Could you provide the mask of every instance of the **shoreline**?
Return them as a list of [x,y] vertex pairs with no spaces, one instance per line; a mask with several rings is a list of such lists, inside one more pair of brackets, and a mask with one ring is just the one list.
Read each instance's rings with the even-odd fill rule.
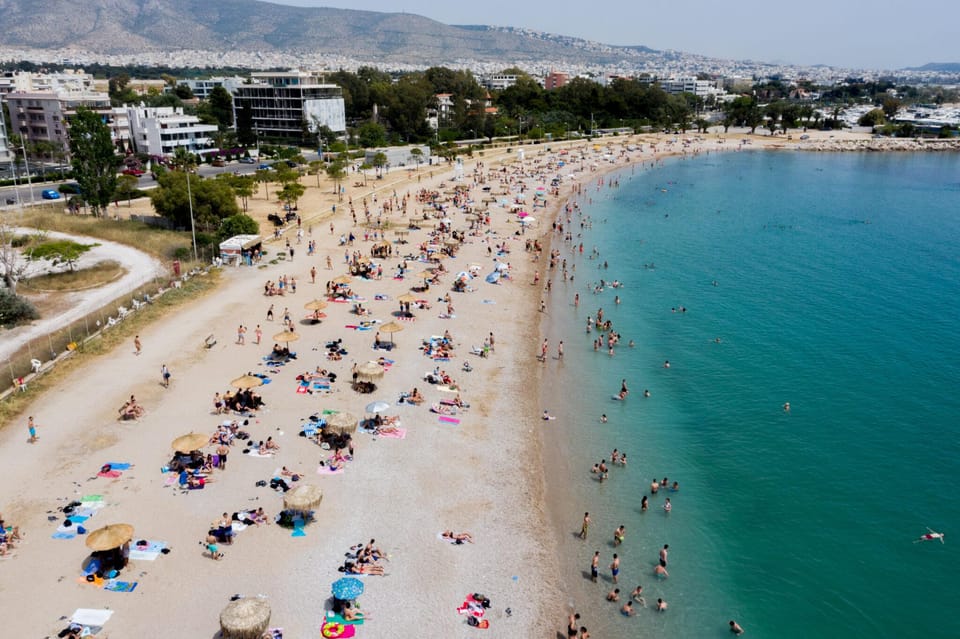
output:
[[[319,329],[300,327],[302,360],[278,373],[274,384],[262,388],[268,407],[253,427],[258,438],[283,430],[282,451],[276,460],[245,459],[237,452],[209,490],[174,497],[156,470],[168,455],[169,440],[192,429],[210,430],[219,418],[209,414],[210,396],[259,361],[260,348],[232,344],[236,323],[262,323],[266,304],[288,305],[295,312],[344,269],[336,235],[352,228],[343,209],[306,218],[321,249],[312,261],[299,246],[296,260],[258,269],[227,269],[221,290],[142,331],[146,351],[141,361],[121,345],[112,355],[86,362],[57,396],[35,398],[28,410],[39,418],[41,442],[25,448],[19,422],[0,433],[0,461],[9,470],[0,508],[8,522],[22,525],[29,537],[6,562],[0,589],[43,605],[13,621],[12,630],[33,635],[41,625],[54,633],[57,617],[77,607],[109,606],[118,611],[104,635],[128,636],[153,625],[152,610],[135,596],[91,590],[71,582],[84,553],[81,541],[50,540],[46,513],[65,496],[100,490],[112,504],[93,527],[130,519],[140,536],[166,539],[176,551],[153,564],[139,563],[132,575],[151,599],[161,598],[182,608],[185,627],[196,633],[216,630],[216,615],[232,593],[269,594],[275,621],[294,637],[315,634],[327,582],[338,576],[331,568],[344,549],[373,535],[392,555],[388,579],[369,578],[363,606],[374,615],[364,629],[365,636],[396,636],[393,625],[430,617],[441,635],[458,632],[463,620],[453,611],[467,592],[483,592],[494,600],[491,627],[527,636],[549,636],[563,621],[557,605],[565,593],[559,538],[574,522],[558,522],[552,504],[555,445],[540,418],[547,372],[532,359],[551,319],[538,316],[539,296],[528,294],[534,269],[544,274],[555,235],[550,228],[578,182],[585,185],[635,164],[687,153],[681,145],[630,155],[611,165],[595,150],[598,170],[561,183],[561,196],[550,196],[535,232],[515,236],[518,225],[498,210],[493,216],[498,240],[510,243],[514,281],[494,287],[475,279],[476,292],[452,297],[461,320],[438,320],[436,298],[449,288],[449,278],[425,295],[435,307],[395,336],[397,364],[375,396],[358,396],[343,385],[328,398],[295,396],[291,373],[319,362],[309,346],[342,335],[350,353],[336,370],[345,375],[352,361],[361,362],[380,354],[370,349],[371,334],[342,328],[355,320],[334,303]],[[449,327],[460,349],[446,367],[465,387],[464,400],[473,404],[457,428],[441,427],[425,407],[390,407],[410,431],[405,442],[357,434],[358,456],[346,477],[319,477],[311,471],[321,450],[295,437],[297,421],[313,409],[346,407],[359,413],[370,399],[392,399],[419,381],[419,373],[432,367],[414,348],[419,338]],[[255,499],[275,513],[278,498],[253,485],[280,464],[308,470],[307,478],[325,490],[321,521],[306,528],[307,539],[290,540],[273,526],[245,532],[222,563],[200,557],[196,540],[210,519]],[[396,297],[410,282],[389,282],[386,274],[399,258],[384,259],[384,281],[356,283],[378,318],[386,319],[394,304],[372,300],[379,288]],[[288,272],[297,274],[302,291],[284,298],[261,298],[260,283]],[[114,409],[132,390],[150,410],[137,425],[113,421]],[[487,264],[482,236],[469,236],[459,256],[445,262],[452,273],[471,262]],[[554,146],[589,150],[664,143],[642,135]],[[136,462],[132,476],[110,481],[86,478],[107,460]],[[432,539],[437,530],[450,527],[473,531],[477,545],[451,548]],[[444,165],[422,183],[410,172],[400,181],[410,193],[449,180],[454,167]],[[515,166],[516,153],[477,154],[466,165]],[[466,354],[492,330],[497,333],[497,352],[486,361]],[[523,240],[541,237],[545,255],[535,264],[523,250]],[[174,388],[167,392],[155,380],[162,362],[174,371]],[[184,593],[177,574],[199,574],[203,590]],[[311,190],[313,206],[326,212],[335,196]],[[213,330],[221,343],[212,352],[202,349],[202,339]],[[525,146],[531,165],[547,153],[542,146]],[[376,189],[381,197],[405,188],[392,181]],[[700,142],[711,149],[735,151],[735,144],[712,144],[709,135]],[[312,263],[320,273],[314,286],[305,270]],[[475,367],[471,374],[457,371],[464,359]],[[322,265],[326,254],[335,260],[332,272]],[[782,140],[775,137],[755,148],[773,147]],[[353,249],[367,253],[370,245],[359,240]],[[338,234],[327,234],[326,220],[333,220]],[[419,601],[406,601],[409,592],[422,593]],[[280,325],[267,324],[266,340]],[[442,397],[429,390],[428,403]]]

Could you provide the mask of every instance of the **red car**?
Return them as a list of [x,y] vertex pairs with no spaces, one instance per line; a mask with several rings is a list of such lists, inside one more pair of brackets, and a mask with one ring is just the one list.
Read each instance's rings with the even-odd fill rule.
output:
[[142,170],[130,168],[122,170],[122,174],[137,177],[143,176],[145,172]]

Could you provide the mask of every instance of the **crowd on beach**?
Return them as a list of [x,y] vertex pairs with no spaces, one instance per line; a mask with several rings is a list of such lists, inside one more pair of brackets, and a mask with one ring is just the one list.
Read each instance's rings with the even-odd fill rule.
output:
[[[229,388],[220,380],[209,380],[201,408],[212,416],[205,444],[191,451],[180,451],[165,467],[172,491],[186,496],[201,489],[235,501],[243,491],[225,469],[249,462],[233,453],[241,448],[249,457],[282,457],[290,466],[263,475],[257,487],[274,489],[277,500],[315,475],[340,474],[364,466],[355,453],[374,437],[402,439],[408,431],[427,430],[426,417],[453,425],[470,416],[473,370],[496,371],[494,326],[469,326],[477,342],[464,340],[459,328],[477,323],[469,314],[480,302],[494,304],[516,293],[500,293],[500,287],[514,282],[510,255],[521,247],[537,272],[532,279],[542,300],[550,294],[555,276],[572,283],[584,246],[574,242],[573,215],[580,216],[586,190],[577,180],[595,171],[569,162],[561,172],[555,155],[488,168],[482,160],[448,193],[444,184],[412,194],[386,193],[361,199],[363,232],[355,227],[359,219],[352,198],[348,202],[349,218],[330,221],[330,245],[342,230],[342,248],[316,249],[314,229],[298,220],[289,230],[310,244],[306,255],[295,252],[288,239],[284,245],[286,274],[248,280],[248,290],[256,301],[231,314],[228,331],[236,330],[236,339],[224,345],[240,370],[255,371],[262,383],[246,388]],[[309,419],[266,427],[265,415],[291,415],[295,402],[310,401],[312,413],[318,400],[341,411],[363,400],[362,391],[380,389],[394,362],[377,353],[384,351],[409,366],[415,347],[431,364],[423,375],[390,380],[389,387],[402,386],[397,409],[372,412],[354,424],[358,436],[327,425],[332,415],[318,412]],[[231,559],[222,547],[231,545],[244,526],[258,528],[273,523],[301,532],[310,519],[266,514],[275,510],[268,504],[215,510],[223,513],[205,528],[195,527],[203,555],[218,561]],[[372,541],[352,547],[337,571],[350,575],[386,575],[388,556]],[[548,196],[556,200],[568,184],[575,197],[549,229],[535,227],[518,215],[524,209],[547,208]],[[298,321],[287,306],[275,318],[274,296],[282,295],[291,307],[306,293],[331,305],[321,317],[318,310]],[[614,353],[623,339],[599,309],[587,329],[604,333],[595,346]],[[419,338],[399,344],[378,332],[388,315],[422,332]],[[627,453],[616,450],[593,468],[597,481],[608,481],[613,468],[627,467]],[[468,546],[480,541],[468,532],[444,528],[437,538],[452,545]],[[322,284],[316,282],[316,264],[333,270],[333,253],[349,274]],[[621,613],[630,616],[645,605],[642,587],[636,586],[622,604]],[[138,420],[151,418],[132,394],[120,412],[123,419]],[[315,455],[314,444],[324,451],[314,473],[286,460]],[[374,353],[369,362],[381,367],[374,376],[365,376],[358,364],[367,359],[356,350],[369,347]],[[398,235],[385,250],[369,245],[384,242],[398,220],[414,238]],[[488,607],[471,594],[468,617],[491,616]],[[297,335],[261,344],[262,326]],[[481,267],[466,264],[470,260],[484,260],[498,276],[482,283]],[[343,342],[346,331],[372,331],[372,340]],[[577,615],[571,614],[569,625],[581,639],[590,637]],[[663,479],[651,493],[677,492],[680,484]],[[341,608],[346,619],[363,615],[355,600]],[[296,430],[304,437],[279,444],[281,428]],[[428,276],[412,278],[411,266],[419,263],[431,269]],[[312,399],[279,395],[286,383]],[[178,381],[162,377],[169,396],[178,397]],[[555,242],[566,243],[567,257],[560,248],[550,248],[547,265],[540,265],[544,252]],[[625,525],[614,531],[615,546],[627,543]],[[621,559],[615,554],[609,568],[616,584]],[[403,288],[418,293],[411,302],[398,299]],[[539,360],[547,363],[550,342],[543,340]],[[137,336],[134,352],[139,356],[148,351]],[[658,565],[666,579],[666,545]],[[614,588],[607,597],[620,605],[621,594]],[[620,281],[600,282],[602,288],[621,288]],[[256,325],[254,340],[247,341],[247,325]],[[334,385],[338,378],[353,382],[349,388]],[[555,345],[557,359],[563,359],[563,343]],[[589,518],[583,522],[583,538],[588,539]],[[660,597],[655,609],[665,611],[668,605]],[[348,322],[345,329],[332,328],[333,321]],[[628,393],[625,380],[619,395],[626,402]],[[308,363],[292,372],[291,361]],[[278,526],[255,534],[276,534]],[[8,533],[8,545],[20,538]],[[267,499],[258,492],[248,499]]]

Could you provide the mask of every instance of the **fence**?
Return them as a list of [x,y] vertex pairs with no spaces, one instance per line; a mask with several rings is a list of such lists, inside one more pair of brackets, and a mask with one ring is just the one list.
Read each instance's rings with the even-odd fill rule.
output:
[[149,280],[133,291],[127,293],[95,311],[55,331],[28,341],[7,358],[6,364],[13,385],[0,393],[0,401],[7,399],[11,394],[27,390],[31,381],[55,367],[57,363],[72,356],[77,352],[83,352],[90,341],[96,339],[172,290],[180,288],[183,283],[195,276],[208,274],[209,270],[196,268],[176,279],[159,276]]

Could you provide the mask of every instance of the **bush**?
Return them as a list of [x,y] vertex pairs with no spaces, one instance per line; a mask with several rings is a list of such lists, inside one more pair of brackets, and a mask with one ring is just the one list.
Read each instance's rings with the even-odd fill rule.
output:
[[0,289],[0,326],[7,328],[11,328],[15,326],[26,322],[38,318],[39,314],[35,308],[28,300],[13,293],[8,289]]
[[184,261],[190,260],[192,258],[193,254],[191,247],[179,247],[174,250],[173,254],[173,258],[177,260]]

